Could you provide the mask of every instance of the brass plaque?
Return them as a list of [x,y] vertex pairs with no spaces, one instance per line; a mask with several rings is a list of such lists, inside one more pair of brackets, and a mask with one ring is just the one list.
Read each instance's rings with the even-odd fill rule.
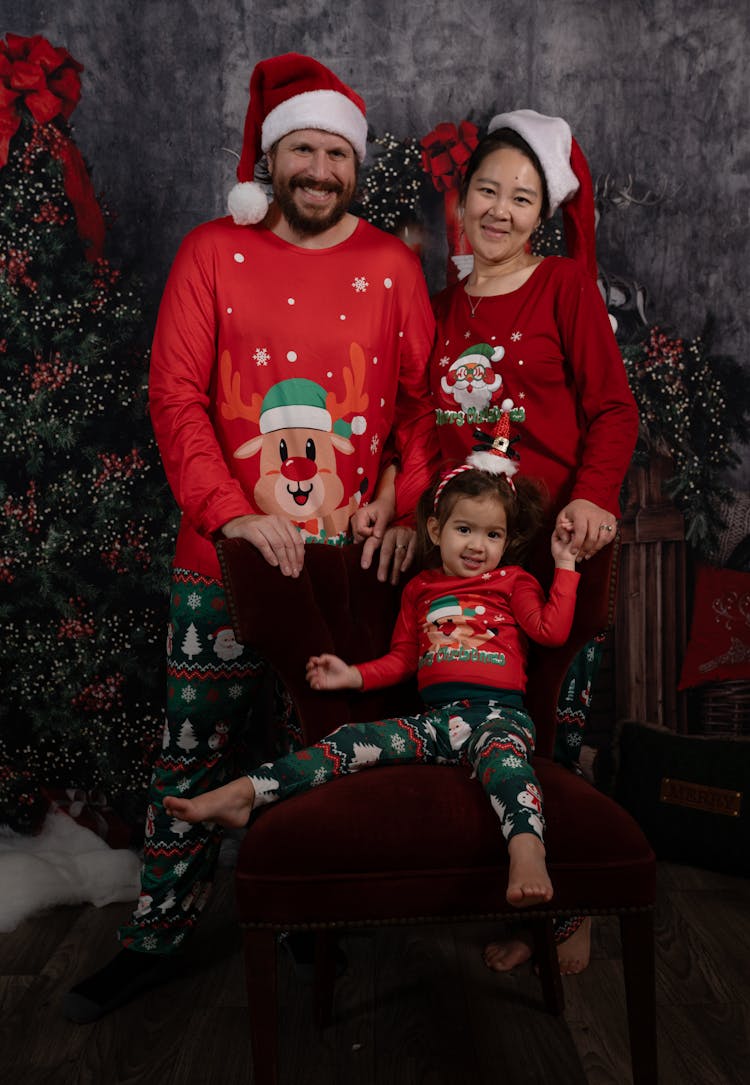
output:
[[736,817],[740,815],[742,796],[742,792],[730,790],[664,777],[661,782],[660,801],[667,803],[688,807],[710,813]]

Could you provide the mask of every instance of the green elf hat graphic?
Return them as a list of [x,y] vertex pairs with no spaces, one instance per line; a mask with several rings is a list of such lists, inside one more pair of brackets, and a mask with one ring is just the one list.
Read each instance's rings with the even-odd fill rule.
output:
[[362,416],[355,416],[349,423],[340,418],[334,423],[326,406],[327,394],[324,388],[315,382],[304,378],[290,378],[273,386],[263,399],[259,423],[260,432],[264,434],[284,429],[312,429],[324,432],[334,432],[347,439],[353,434],[363,434],[366,429],[366,419]]
[[484,606],[470,607],[464,608],[455,595],[446,595],[434,600],[428,609],[427,618],[428,622],[436,622],[445,618],[470,617],[483,614],[485,610]]

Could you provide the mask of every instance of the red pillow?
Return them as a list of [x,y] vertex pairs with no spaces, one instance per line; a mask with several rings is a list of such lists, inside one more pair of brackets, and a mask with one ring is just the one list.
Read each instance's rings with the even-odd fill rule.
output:
[[699,565],[697,570],[691,631],[678,687],[681,690],[711,682],[724,681],[750,680],[750,573]]

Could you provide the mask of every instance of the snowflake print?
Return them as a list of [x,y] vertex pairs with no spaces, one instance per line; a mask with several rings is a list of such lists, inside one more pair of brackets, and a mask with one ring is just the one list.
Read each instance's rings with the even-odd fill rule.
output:
[[186,778],[182,778],[177,785],[177,790],[181,792],[187,791],[190,785],[189,782]]
[[464,334],[463,338],[468,339],[471,337],[471,332],[467,330]]
[[494,615],[493,616],[493,620],[498,622],[502,622],[506,620],[503,614],[496,614]]
[[517,342],[521,340],[523,334],[519,331],[514,331],[510,337],[513,342]]
[[526,393],[524,392],[520,392],[518,396],[518,398],[522,400],[526,398]]
[[174,865],[174,871],[178,876],[182,876],[188,869],[188,863],[182,860]]
[[440,367],[445,367],[449,365],[450,361],[450,356],[445,355],[440,358],[439,363]]
[[355,290],[356,292],[361,293],[366,292],[369,284],[364,276],[356,276],[351,285]]
[[326,773],[324,768],[320,767],[316,771],[313,778],[312,786],[318,786],[326,782]]
[[522,759],[516,755],[511,754],[503,758],[502,762],[504,766],[515,769],[520,767],[525,763]]
[[370,452],[374,455],[377,451],[379,446],[379,437],[376,433],[372,438],[370,444]]
[[180,944],[184,940],[185,936],[185,932],[179,932],[175,937],[172,943],[176,946]]
[[242,687],[239,683],[235,683],[228,688],[228,694],[230,698],[234,700],[238,698],[242,695]]
[[573,732],[568,734],[567,739],[567,745],[574,747],[581,745],[582,739],[581,735],[577,732]]
[[187,599],[187,603],[190,608],[195,610],[200,607],[201,603],[201,596],[197,593],[191,593]]
[[151,950],[156,949],[158,943],[157,939],[154,934],[150,934],[145,937],[143,941],[143,945],[144,949]]
[[252,356],[258,366],[267,366],[270,359],[270,352],[265,348],[257,348]]
[[483,580],[487,580],[491,578],[491,574],[492,573],[488,572],[484,574],[483,573],[482,578]]
[[193,688],[188,686],[184,689],[182,693],[182,697],[183,701],[190,703],[196,700],[197,694]]
[[391,744],[392,748],[399,752],[403,752],[405,748],[405,740],[399,735],[393,735],[391,739]]

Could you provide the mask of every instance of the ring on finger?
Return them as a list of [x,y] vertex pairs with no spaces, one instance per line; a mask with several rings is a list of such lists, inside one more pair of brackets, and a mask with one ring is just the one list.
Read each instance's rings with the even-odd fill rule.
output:
[[407,549],[407,544],[396,544],[395,549],[398,550],[403,550]]
[[601,524],[599,527],[599,531],[605,531],[611,533],[613,529],[612,525],[606,524]]

